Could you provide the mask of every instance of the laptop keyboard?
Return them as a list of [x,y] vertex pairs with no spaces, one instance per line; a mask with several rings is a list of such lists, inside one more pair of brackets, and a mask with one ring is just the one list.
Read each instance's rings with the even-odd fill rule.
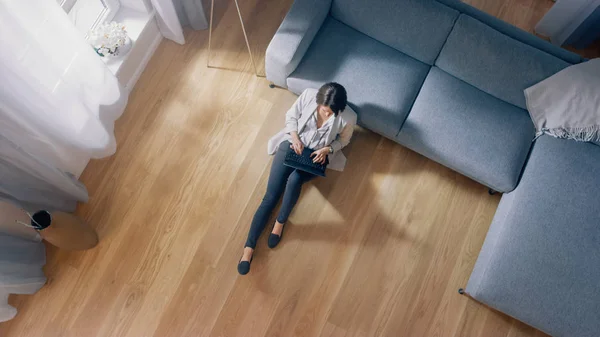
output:
[[308,169],[310,173],[323,176],[326,167],[326,163],[325,165],[318,163],[314,163],[312,158],[310,156],[313,151],[311,149],[305,148],[301,155],[296,154],[291,148],[286,154],[286,162],[290,163],[290,162],[300,166],[305,166],[304,170]]
[[313,162],[313,158],[310,157],[310,155],[299,155],[292,151],[289,155],[289,159],[297,162],[303,165],[310,166],[312,166],[319,169],[323,167],[324,166],[319,163],[315,163]]

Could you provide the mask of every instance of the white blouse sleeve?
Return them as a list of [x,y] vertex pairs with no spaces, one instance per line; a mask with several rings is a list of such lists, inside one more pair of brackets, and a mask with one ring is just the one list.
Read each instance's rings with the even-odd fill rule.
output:
[[354,129],[357,119],[356,114],[351,110],[347,115],[348,115],[345,126],[343,128],[338,134],[336,138],[330,145],[333,149],[334,152],[340,151],[343,148],[348,145],[352,137]]
[[298,98],[292,106],[287,112],[286,115],[285,132],[290,133],[295,131],[298,132],[298,122],[302,115],[302,109],[306,106],[307,94],[307,90],[304,90],[302,94]]

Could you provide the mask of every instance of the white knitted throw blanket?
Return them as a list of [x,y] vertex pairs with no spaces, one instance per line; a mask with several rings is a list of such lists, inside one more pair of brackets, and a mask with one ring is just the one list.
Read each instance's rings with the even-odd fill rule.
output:
[[583,141],[600,142],[600,57],[582,63],[570,66],[548,78],[524,90],[528,109],[536,129],[536,136],[547,134],[559,138],[565,138]]

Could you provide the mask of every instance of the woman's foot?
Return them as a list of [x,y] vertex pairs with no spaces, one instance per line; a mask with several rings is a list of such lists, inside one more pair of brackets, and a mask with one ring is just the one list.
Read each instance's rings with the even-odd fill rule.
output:
[[268,239],[268,244],[269,248],[275,248],[278,244],[280,241],[282,237],[284,226],[285,225],[279,222],[277,220],[274,225],[271,233]]
[[245,247],[243,255],[240,260],[238,264],[238,273],[241,275],[245,275],[250,271],[250,267],[253,257],[253,251],[255,250],[249,247]]

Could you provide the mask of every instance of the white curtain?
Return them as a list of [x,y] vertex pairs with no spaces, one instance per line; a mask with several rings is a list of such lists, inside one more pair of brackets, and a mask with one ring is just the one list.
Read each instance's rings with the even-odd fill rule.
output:
[[32,229],[16,224],[15,220],[27,222],[29,217],[18,208],[10,204],[0,202],[0,319],[0,323],[13,318],[17,313],[17,309],[7,304],[9,294],[33,294],[42,287],[46,281],[42,268],[45,263],[45,251],[39,235]]
[[196,30],[203,30],[208,28],[209,24],[209,14],[211,0],[151,0],[152,5],[156,11],[156,15],[160,30],[163,36],[180,44],[185,44],[182,26],[190,26]]
[[209,24],[207,12],[210,15],[210,0],[172,0],[178,15],[180,21],[183,26],[189,26],[195,30],[203,30],[208,28]]
[[185,42],[181,23],[176,10],[174,0],[151,0],[152,5],[156,11],[156,16],[160,31],[163,36],[180,44],[184,44]]
[[128,99],[117,80],[69,19],[67,15],[54,0],[0,0],[0,113],[0,133],[32,155],[64,171],[77,175],[89,158],[100,158],[114,153],[116,148],[113,132],[113,123],[122,113]]
[[[114,76],[87,42],[55,0],[0,0],[0,198],[30,211],[42,209],[72,211],[78,201],[87,201],[87,190],[76,180],[90,158],[100,158],[113,154],[117,148],[113,132],[114,121],[121,115],[127,102],[127,95]],[[0,307],[6,307],[5,298],[9,293],[30,293],[40,287],[44,279],[41,270],[44,260],[43,247],[40,243],[9,234],[0,234]]]

